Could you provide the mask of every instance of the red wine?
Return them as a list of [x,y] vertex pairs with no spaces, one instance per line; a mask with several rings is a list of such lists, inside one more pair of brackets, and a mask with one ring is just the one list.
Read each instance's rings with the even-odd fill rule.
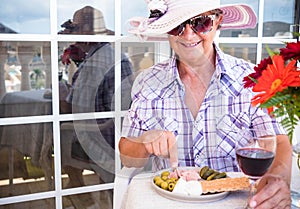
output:
[[260,148],[242,148],[238,149],[236,154],[239,165],[242,171],[247,175],[251,177],[256,178],[260,177],[265,174],[272,163],[274,158],[274,153]]

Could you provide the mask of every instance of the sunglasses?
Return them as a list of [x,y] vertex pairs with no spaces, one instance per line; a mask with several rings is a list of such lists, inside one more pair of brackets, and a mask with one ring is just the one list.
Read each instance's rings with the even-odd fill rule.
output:
[[209,33],[212,29],[213,25],[213,20],[215,19],[215,15],[210,15],[204,16],[201,15],[194,17],[182,23],[178,26],[167,33],[167,34],[175,36],[178,36],[182,35],[185,29],[186,24],[188,24],[190,25],[192,30],[197,34],[205,34]]

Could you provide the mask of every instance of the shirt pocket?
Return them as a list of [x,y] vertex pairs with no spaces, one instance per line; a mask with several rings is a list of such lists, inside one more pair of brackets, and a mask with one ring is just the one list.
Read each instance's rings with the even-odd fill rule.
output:
[[179,125],[178,120],[175,118],[173,109],[174,107],[170,104],[173,104],[171,99],[159,99],[157,100],[145,100],[133,103],[132,108],[130,111],[130,119],[134,122],[136,127],[138,127],[143,131],[156,129],[157,130],[165,130],[174,132],[177,136]]
[[217,122],[217,127],[216,131],[218,139],[217,148],[218,150],[222,150],[226,152],[230,155],[235,158],[235,142],[238,137],[238,134],[241,129],[250,127],[251,125],[251,121],[249,115],[245,112],[239,112],[241,113],[236,113],[226,114],[218,118],[217,119],[216,124]]

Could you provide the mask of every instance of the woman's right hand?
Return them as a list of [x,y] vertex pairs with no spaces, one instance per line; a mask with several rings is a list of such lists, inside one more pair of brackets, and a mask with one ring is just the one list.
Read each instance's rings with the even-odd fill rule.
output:
[[145,131],[141,137],[142,137],[142,141],[149,155],[153,154],[159,157],[168,158],[170,159],[171,167],[177,167],[178,165],[178,154],[177,149],[176,138],[173,132],[164,130],[148,130],[150,131]]

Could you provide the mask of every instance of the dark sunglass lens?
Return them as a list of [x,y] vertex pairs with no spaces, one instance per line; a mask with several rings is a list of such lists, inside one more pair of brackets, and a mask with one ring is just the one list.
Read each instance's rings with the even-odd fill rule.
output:
[[184,26],[183,25],[182,23],[181,25],[180,25],[168,32],[168,34],[175,36],[179,35],[182,31]]
[[209,17],[198,17],[200,18],[195,18],[192,23],[192,27],[199,33],[203,33],[204,31],[204,33],[210,31],[212,27],[212,19]]

